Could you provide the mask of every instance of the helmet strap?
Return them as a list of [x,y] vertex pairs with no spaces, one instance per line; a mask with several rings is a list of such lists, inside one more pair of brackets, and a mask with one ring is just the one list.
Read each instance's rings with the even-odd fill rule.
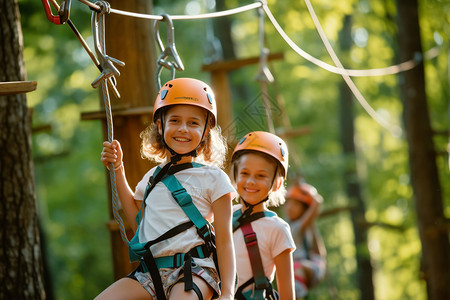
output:
[[240,197],[240,198],[244,204],[245,204],[246,208],[243,213],[242,217],[245,218],[251,215],[253,211],[254,207],[268,200],[269,196],[267,196],[267,197],[255,204],[251,204],[246,201],[245,200],[244,198]]

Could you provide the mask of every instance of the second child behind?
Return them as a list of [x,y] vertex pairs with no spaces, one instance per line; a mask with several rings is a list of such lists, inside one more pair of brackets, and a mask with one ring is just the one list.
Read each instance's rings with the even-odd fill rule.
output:
[[[267,206],[277,206],[284,203],[284,181],[286,177],[288,168],[288,150],[284,141],[277,136],[267,132],[256,131],[248,134],[240,141],[234,150],[232,157],[232,172],[239,197],[240,204],[234,207],[233,222],[233,238],[235,246],[236,262],[238,277],[238,288],[235,299],[294,299],[294,281],[292,252],[296,249],[288,224],[273,212],[267,209]],[[272,288],[272,282],[276,273],[278,293]]]

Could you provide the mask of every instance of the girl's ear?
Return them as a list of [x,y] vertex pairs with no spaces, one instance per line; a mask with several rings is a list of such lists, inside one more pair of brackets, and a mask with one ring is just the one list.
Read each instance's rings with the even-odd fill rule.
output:
[[274,192],[278,191],[281,187],[283,185],[284,181],[283,177],[279,176],[277,176],[276,180],[273,186],[272,191]]
[[157,118],[156,123],[158,130],[158,132],[161,136],[162,134],[162,126],[161,121],[162,120],[158,119]]

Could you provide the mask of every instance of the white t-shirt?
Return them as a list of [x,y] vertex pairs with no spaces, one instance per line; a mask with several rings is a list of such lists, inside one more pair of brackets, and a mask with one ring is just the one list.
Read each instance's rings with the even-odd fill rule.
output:
[[[174,175],[190,195],[194,204],[205,219],[210,222],[214,221],[212,206],[213,202],[228,193],[232,193],[233,198],[235,195],[235,191],[227,175],[222,170],[215,166],[204,166],[182,170],[174,174]],[[180,224],[190,220],[173,198],[170,192],[163,182],[158,182],[147,198],[143,217],[140,224],[139,235],[139,242],[141,243],[156,239],[164,233]],[[203,239],[197,234],[196,227],[194,226],[167,240],[162,241],[151,247],[151,250],[154,257],[168,256],[178,253],[185,253],[196,246],[200,245],[204,243]],[[155,167],[145,174],[141,181],[136,186],[134,198],[142,202],[149,178],[157,168]]]
[[[284,220],[277,216],[273,217],[264,217],[251,222],[252,227],[257,237],[258,245],[265,275],[271,281],[273,281],[275,274],[275,265],[274,258],[289,248],[291,252],[295,250],[295,244],[292,237],[289,225]],[[240,228],[234,232],[233,237],[235,249],[236,262],[238,277],[238,287],[253,277],[252,269],[242,231]],[[235,205],[233,211],[240,209],[242,205]]]

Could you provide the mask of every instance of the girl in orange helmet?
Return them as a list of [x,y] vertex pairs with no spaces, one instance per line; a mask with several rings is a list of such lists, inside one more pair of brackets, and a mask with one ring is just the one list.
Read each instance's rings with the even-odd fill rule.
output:
[[[235,246],[238,281],[238,289],[234,298],[238,299],[294,299],[294,283],[292,253],[295,247],[288,224],[267,208],[269,206],[277,206],[284,203],[284,181],[287,175],[288,163],[288,150],[284,141],[277,136],[267,132],[257,131],[248,134],[240,141],[234,150],[232,157],[232,171],[239,196],[239,205],[234,206],[233,223],[233,238]],[[278,293],[274,291],[271,284],[276,273]]]
[[326,270],[326,250],[320,233],[315,225],[315,221],[319,213],[320,206],[323,200],[314,187],[304,182],[297,182],[288,189],[286,196],[286,202],[284,206],[285,215],[289,220],[293,237],[297,247],[293,254],[294,262],[295,286],[297,299],[302,299],[308,295],[308,290],[319,282],[324,278]]
[[[161,164],[146,173],[133,192],[127,183],[124,166],[122,161],[123,155],[119,142],[115,139],[112,143],[104,142],[101,160],[107,168],[112,163],[115,169],[118,194],[127,219],[136,233],[129,245],[130,261],[140,261],[139,267],[126,277],[117,281],[99,295],[97,299],[209,299],[216,297],[223,299],[233,299],[235,276],[235,263],[231,229],[232,211],[232,201],[235,191],[227,176],[220,168],[225,155],[225,142],[216,123],[216,105],[213,92],[208,85],[198,80],[187,78],[179,78],[167,82],[159,92],[154,105],[153,124],[141,133],[142,142],[141,155]],[[214,220],[214,229],[211,224]]]

